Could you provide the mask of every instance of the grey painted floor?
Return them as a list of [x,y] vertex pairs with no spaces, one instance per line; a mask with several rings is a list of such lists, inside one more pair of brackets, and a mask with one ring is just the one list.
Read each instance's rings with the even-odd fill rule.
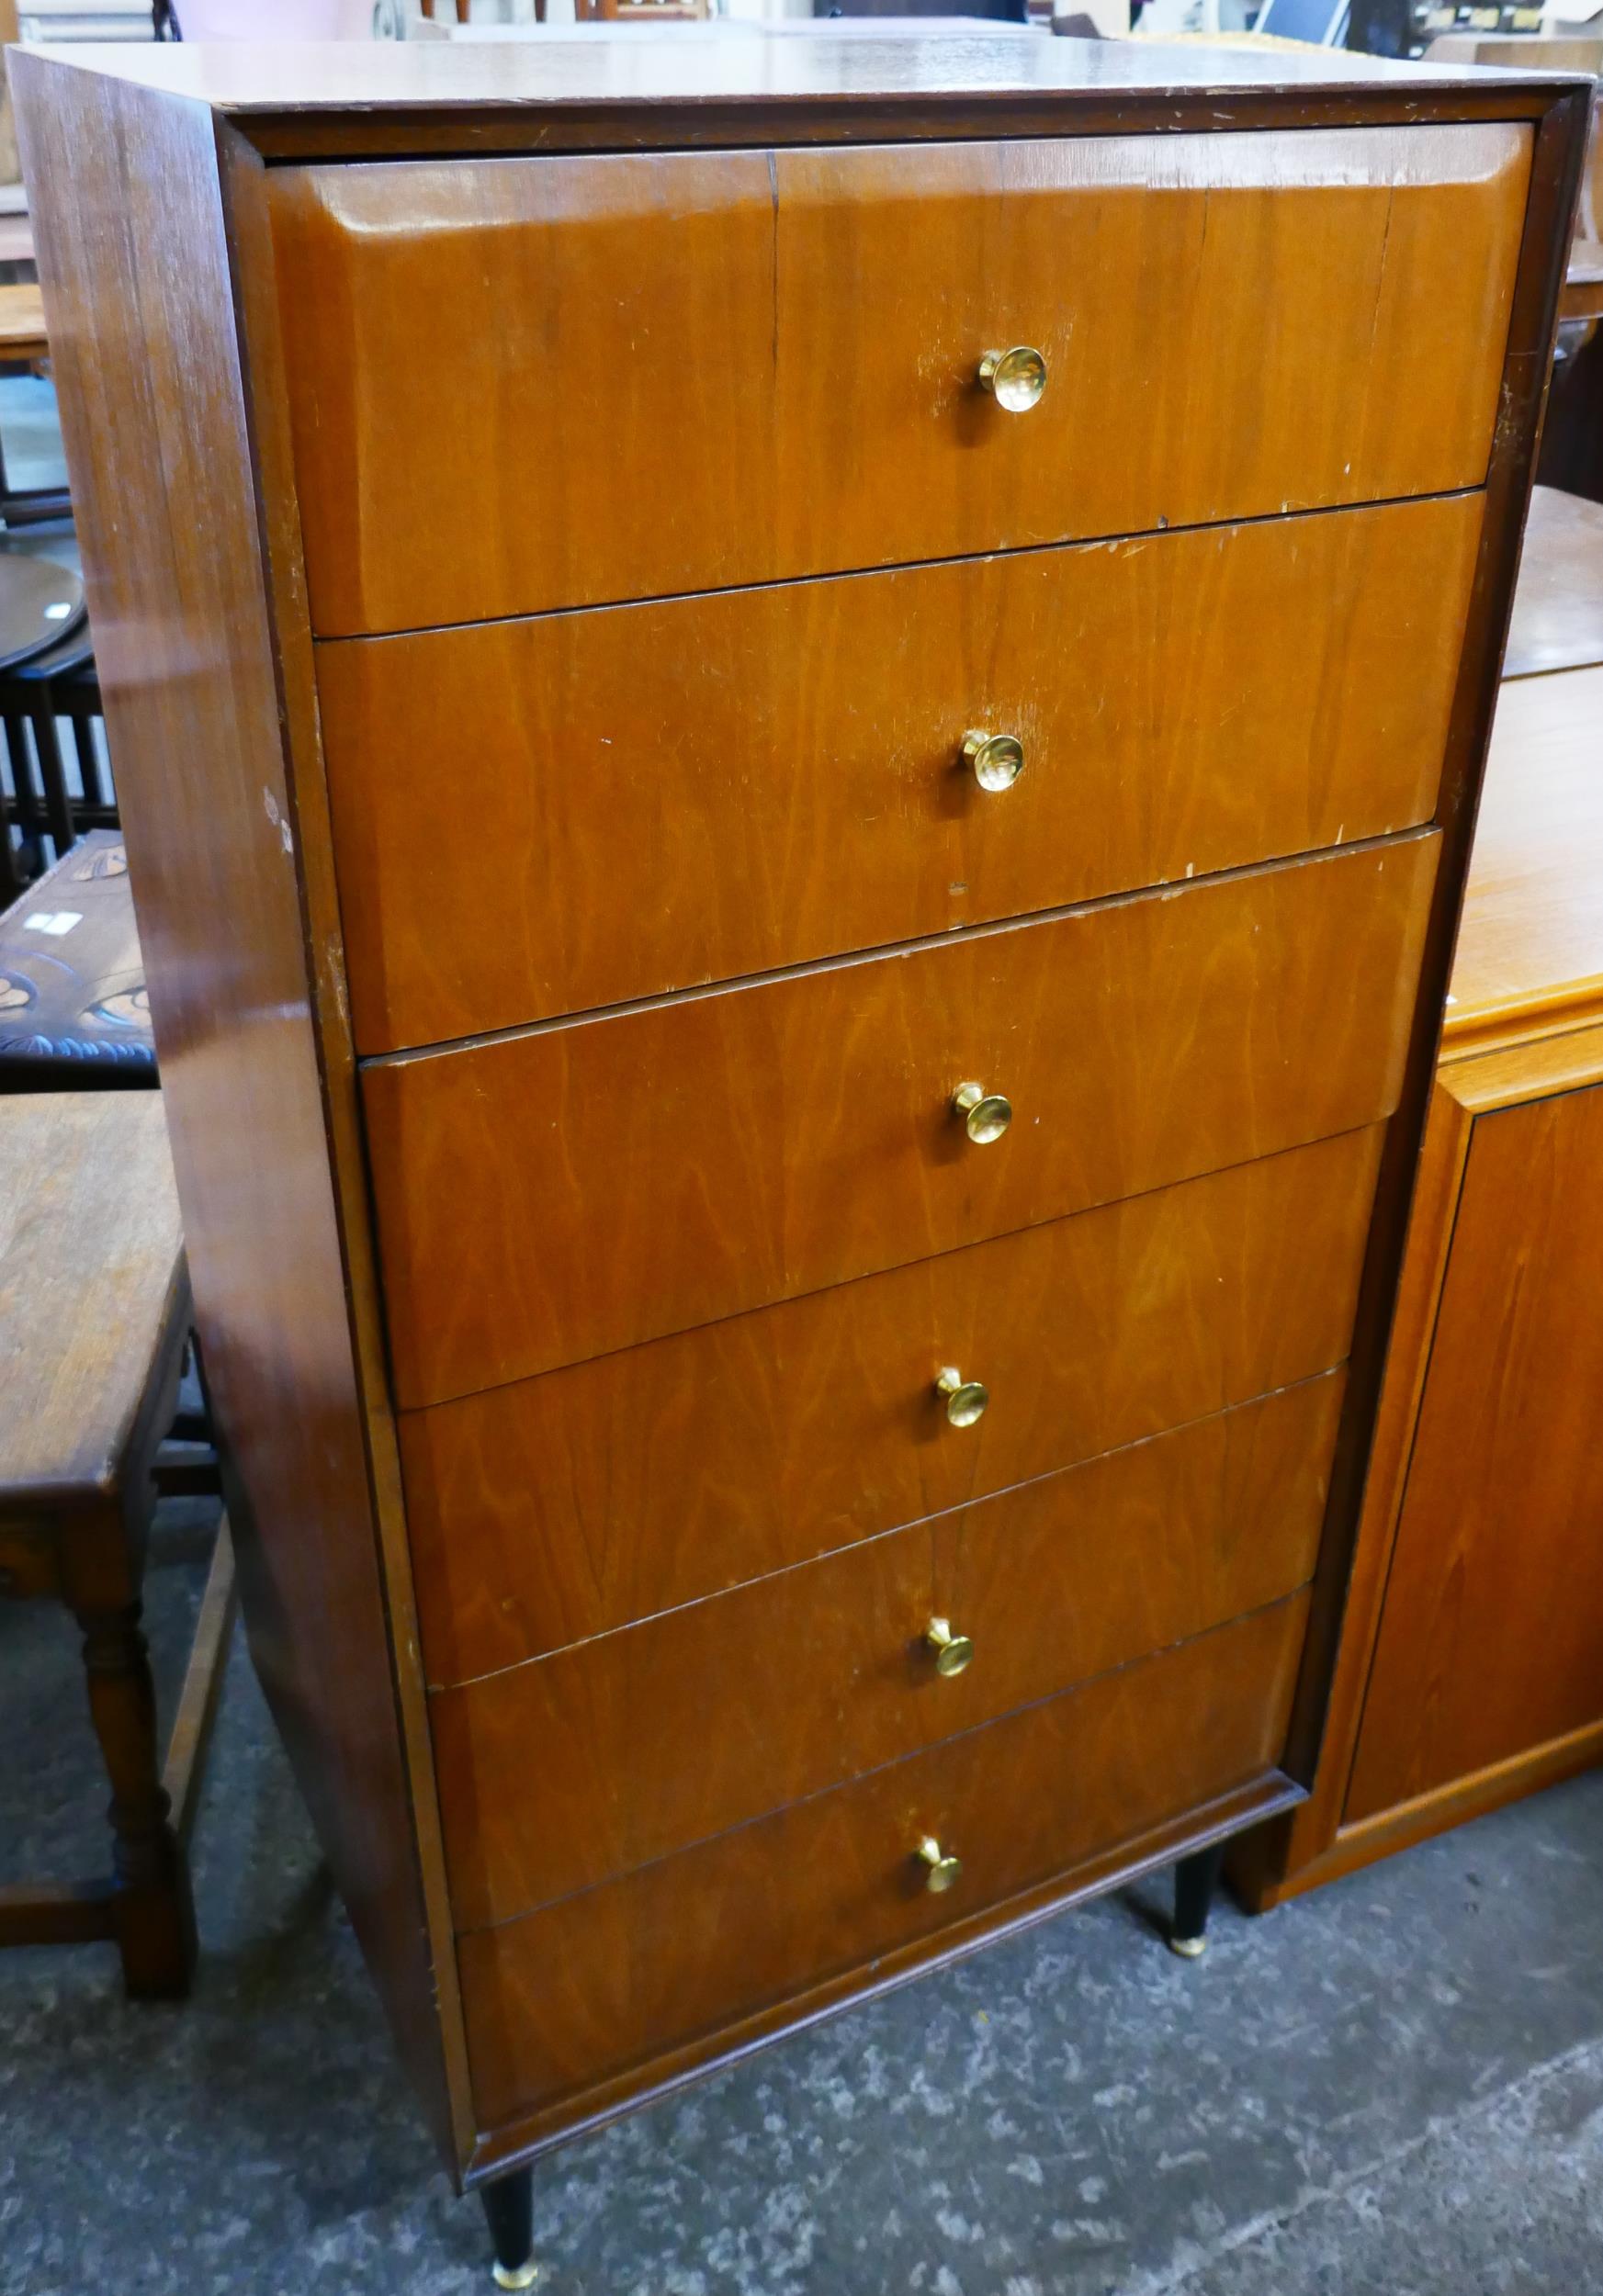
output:
[[[1135,1903],[1107,1901],[769,2052],[747,2067],[561,2155],[541,2176],[538,2229],[549,2296],[1578,2296],[1603,2288],[1603,1774],[1592,1775],[1254,1923],[1222,1909],[1206,1962],[1184,1965],[1160,1948]],[[451,2200],[391,2064],[375,2007],[242,1652],[235,1654],[197,1845],[206,1960],[187,2009],[134,2009],[122,2002],[107,1949],[0,1955],[0,2296],[77,2296],[85,2290],[193,2296],[444,2296],[489,2286],[477,2210]],[[0,1878],[97,1864],[99,1789],[80,1715],[72,1638],[53,1615],[0,1606]],[[174,1515],[151,1579],[154,1638],[169,1667],[180,1654],[200,1574],[197,1533]]]

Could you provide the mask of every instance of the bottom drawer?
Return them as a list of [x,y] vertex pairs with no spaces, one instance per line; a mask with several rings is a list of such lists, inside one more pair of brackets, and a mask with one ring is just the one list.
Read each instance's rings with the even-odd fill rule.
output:
[[[813,1986],[1004,1902],[1273,1769],[1282,1748],[1307,1610],[1301,1595],[738,1830],[516,1920],[461,1936],[457,1947],[478,2118],[489,2127],[572,2097],[787,1998],[805,1997]],[[943,1894],[931,1891],[915,1852],[926,1836],[963,1860],[962,1874]]]
[[[1333,1374],[559,1654],[432,1696],[431,1715],[456,1926],[482,1928],[665,1856],[1279,1601],[1313,1576],[1344,1380]],[[944,1679],[923,1637],[935,1617],[972,1642],[973,1664]]]

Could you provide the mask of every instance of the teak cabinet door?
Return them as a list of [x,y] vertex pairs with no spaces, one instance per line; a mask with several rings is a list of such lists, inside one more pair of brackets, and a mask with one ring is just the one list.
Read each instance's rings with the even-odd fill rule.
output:
[[[1478,486],[1485,478],[1530,171],[1530,129],[1496,123],[286,168],[270,182],[311,616],[319,636],[391,631]],[[979,380],[988,352],[1030,345],[1045,359],[1045,394],[1026,411],[1007,411]]]
[[1343,1820],[1350,1826],[1603,1721],[1603,1085],[1475,1117]]

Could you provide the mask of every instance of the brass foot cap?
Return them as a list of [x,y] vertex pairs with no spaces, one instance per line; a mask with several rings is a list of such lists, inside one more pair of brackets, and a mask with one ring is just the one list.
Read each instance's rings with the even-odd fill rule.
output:
[[533,2259],[521,2266],[511,2268],[497,2262],[492,2266],[492,2275],[497,2287],[505,2290],[525,2290],[533,2287],[536,2279],[538,2268]]
[[1168,1940],[1170,1950],[1178,1955],[1189,1959],[1198,1959],[1205,1953],[1207,1941],[1205,1936],[1186,1938],[1171,1935]]

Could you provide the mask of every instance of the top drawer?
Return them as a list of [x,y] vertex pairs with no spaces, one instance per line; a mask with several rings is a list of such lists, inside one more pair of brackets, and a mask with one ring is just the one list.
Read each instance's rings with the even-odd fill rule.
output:
[[[1492,124],[908,146],[338,165],[276,171],[271,188],[311,614],[321,635],[388,631],[1474,486],[1486,469],[1526,194],[1530,130]],[[978,381],[986,352],[1022,343],[1040,350],[1048,381],[1036,406],[1009,413]]]

